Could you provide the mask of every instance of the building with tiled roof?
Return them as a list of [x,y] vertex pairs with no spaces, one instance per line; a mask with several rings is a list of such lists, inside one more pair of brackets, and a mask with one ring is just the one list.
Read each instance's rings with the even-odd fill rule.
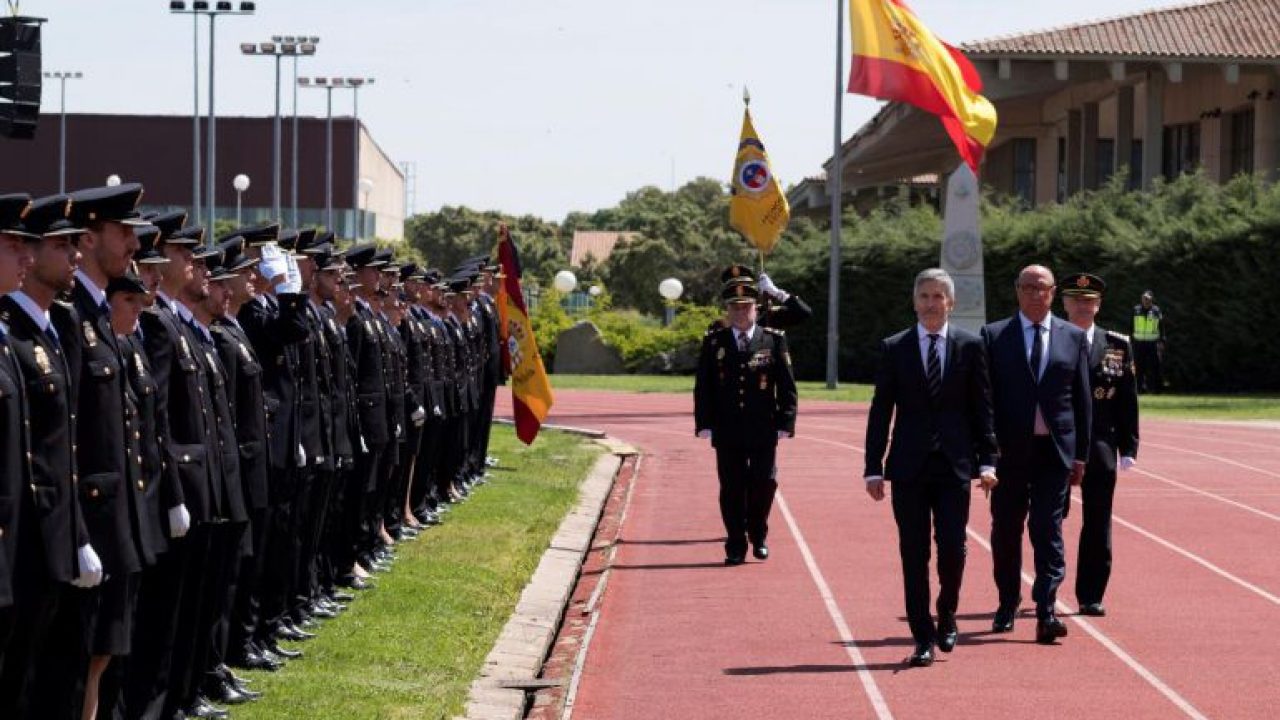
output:
[[572,242],[570,257],[570,267],[580,267],[590,256],[597,264],[605,262],[609,258],[617,244],[621,241],[632,241],[641,235],[636,232],[595,231],[575,231]]
[[[960,48],[972,60],[999,115],[998,131],[986,154],[980,173],[984,184],[1039,206],[1103,184],[1115,173],[1127,168],[1131,186],[1148,186],[1156,177],[1170,177],[1198,169],[1223,182],[1240,173],[1261,173],[1275,179],[1280,158],[1280,0],[1213,0],[1167,7],[1119,17],[965,43]],[[899,103],[889,103],[844,144],[841,170],[846,202],[860,190],[930,173],[949,174],[960,161],[937,118]],[[823,170],[833,171],[830,159]]]

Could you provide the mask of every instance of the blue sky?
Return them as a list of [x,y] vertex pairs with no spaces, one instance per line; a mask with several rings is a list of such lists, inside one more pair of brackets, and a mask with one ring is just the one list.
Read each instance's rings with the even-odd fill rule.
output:
[[[418,211],[459,204],[561,220],[568,211],[612,206],[629,191],[649,183],[666,188],[701,175],[728,179],[740,124],[742,85],[749,85],[756,125],[768,146],[776,173],[786,184],[816,173],[831,151],[836,0],[367,0],[261,0],[253,17],[221,17],[217,22],[217,109],[219,115],[269,115],[273,110],[272,61],[240,55],[238,43],[302,33],[321,36],[318,54],[300,65],[303,75],[375,76],[377,84],[360,95],[361,117],[393,160],[416,162],[419,180],[416,201]],[[83,70],[87,78],[68,85],[68,111],[190,114],[192,103],[192,18],[169,14],[167,0],[23,0],[23,13],[49,18],[44,37],[45,70]],[[1022,0],[913,0],[912,7],[938,34],[952,43],[1124,14],[1170,3],[1153,0]],[[877,102],[845,96],[845,137],[875,112]],[[299,92],[301,114],[324,115],[324,92]],[[204,109],[208,29],[201,21],[201,104]],[[350,114],[350,93],[335,94],[335,113]],[[46,85],[45,108],[56,112],[56,86]]]

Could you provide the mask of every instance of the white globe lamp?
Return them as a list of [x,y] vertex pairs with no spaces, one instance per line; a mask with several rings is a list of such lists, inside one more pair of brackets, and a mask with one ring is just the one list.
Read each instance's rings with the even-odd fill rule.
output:
[[553,281],[553,286],[559,293],[566,294],[573,292],[577,285],[577,279],[575,275],[568,270],[562,270],[555,275]]

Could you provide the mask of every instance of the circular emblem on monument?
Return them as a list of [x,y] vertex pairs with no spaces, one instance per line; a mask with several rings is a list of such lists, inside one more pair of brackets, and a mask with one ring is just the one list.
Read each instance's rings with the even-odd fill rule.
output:
[[746,162],[741,165],[738,174],[739,185],[747,192],[751,194],[758,194],[767,188],[771,179],[770,171],[766,162],[757,158]]
[[955,181],[953,188],[953,195],[957,198],[963,200],[969,197],[973,191],[972,183],[966,178],[962,177]]
[[976,234],[967,230],[962,230],[948,236],[944,242],[943,250],[946,261],[957,271],[970,269],[976,265],[981,258],[980,242]]
[[984,301],[982,279],[975,277],[953,278],[956,286],[956,302],[953,312],[960,314],[974,314],[980,312],[985,305]]

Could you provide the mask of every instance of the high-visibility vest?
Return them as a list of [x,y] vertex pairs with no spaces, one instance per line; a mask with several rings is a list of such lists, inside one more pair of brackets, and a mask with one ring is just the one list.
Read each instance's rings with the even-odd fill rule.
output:
[[1155,312],[1146,312],[1140,307],[1135,310],[1133,322],[1133,340],[1140,342],[1154,342],[1160,340],[1159,326],[1161,317]]

